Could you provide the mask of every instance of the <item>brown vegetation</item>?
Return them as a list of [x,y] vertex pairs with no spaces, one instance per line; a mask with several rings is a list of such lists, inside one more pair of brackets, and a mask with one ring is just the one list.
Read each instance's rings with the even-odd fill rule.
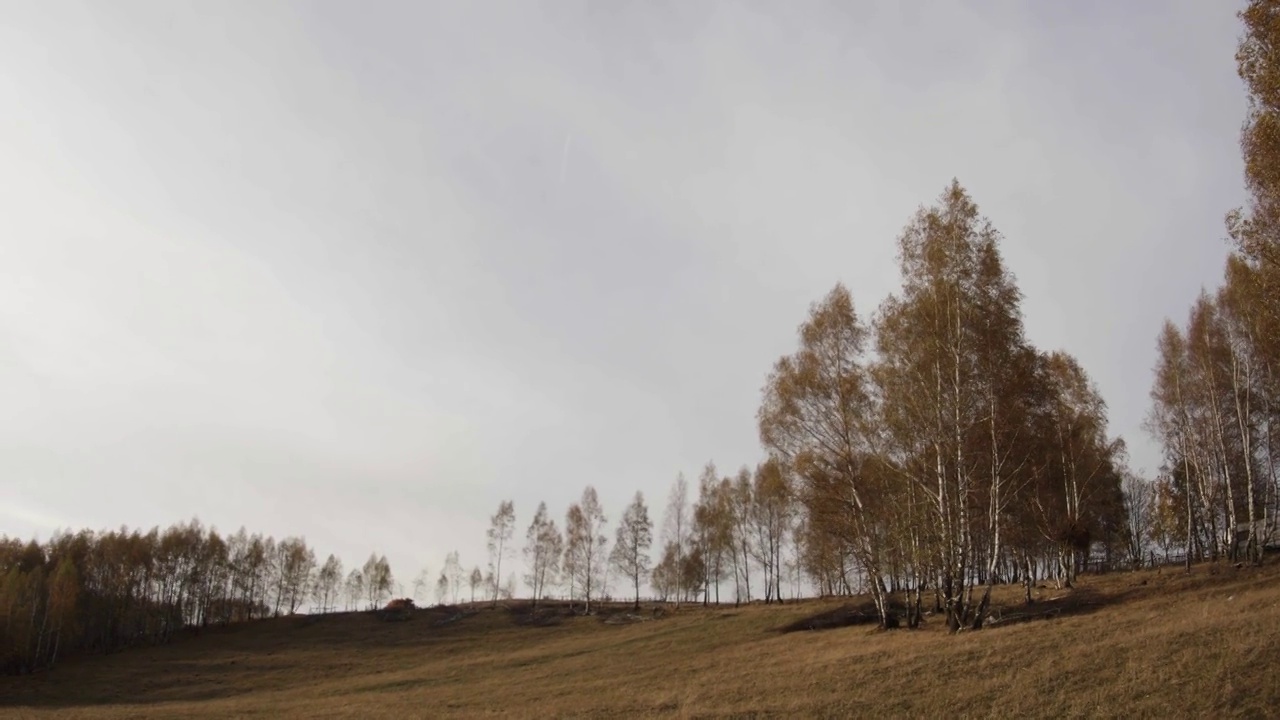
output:
[[414,601],[409,598],[398,598],[390,601],[385,607],[378,611],[377,615],[381,620],[388,621],[403,621],[411,619],[416,608]]
[[110,652],[131,646],[162,643],[183,628],[222,625],[297,613],[308,598],[311,611],[335,611],[344,593],[347,609],[358,607],[377,608],[390,593],[393,580],[386,558],[371,555],[362,569],[353,570],[342,588],[342,563],[332,555],[320,566],[303,538],[276,539],[240,530],[225,536],[195,520],[165,529],[59,533],[43,545],[0,536],[0,673],[29,673],[53,667],[63,652],[84,650]]
[[[631,603],[596,607],[601,616],[572,615],[564,603],[545,603],[535,624],[528,603],[477,607],[469,614],[442,608],[415,610],[415,623],[379,623],[368,613],[328,614],[306,625],[298,618],[279,618],[215,629],[164,646],[69,660],[50,673],[0,679],[0,715],[31,717],[227,717],[251,714],[275,717],[490,716],[767,717],[904,715],[1078,717],[1266,716],[1280,703],[1274,668],[1280,667],[1280,566],[1196,566],[1190,575],[1174,569],[1082,577],[1072,589],[1032,588],[1036,603],[1024,605],[1016,588],[996,588],[988,630],[949,636],[940,617],[927,615],[918,631],[876,631],[874,606],[864,597],[864,623],[822,621],[841,614],[842,600],[727,608],[687,606],[656,618],[650,608],[631,619]],[[830,629],[786,632],[806,625]]]

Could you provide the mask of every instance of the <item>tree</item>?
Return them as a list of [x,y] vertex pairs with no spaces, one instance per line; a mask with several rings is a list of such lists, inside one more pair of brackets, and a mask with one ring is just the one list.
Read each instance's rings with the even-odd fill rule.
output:
[[443,574],[448,578],[450,590],[453,605],[458,603],[458,595],[461,589],[464,573],[460,561],[459,553],[455,550],[447,555],[444,567]]
[[246,535],[242,527],[236,555],[232,560],[236,570],[237,602],[238,612],[242,613],[245,619],[249,619],[260,613],[266,613],[266,602],[270,565],[269,560],[270,548],[274,547],[274,542],[268,544],[260,534]]
[[1126,514],[1128,520],[1127,533],[1127,548],[1131,564],[1135,569],[1142,566],[1145,553],[1145,544],[1151,534],[1153,497],[1152,484],[1133,472],[1125,472],[1123,482],[1123,491]]
[[712,544],[715,549],[713,564],[718,568],[712,572],[717,577],[715,602],[719,603],[719,580],[731,575],[733,580],[735,604],[740,603],[743,597],[746,574],[743,565],[743,547],[739,541],[740,526],[737,507],[737,496],[733,477],[721,477],[711,493],[711,499],[709,504],[715,510],[704,512],[704,518],[709,516],[713,526],[713,539]]
[[704,569],[706,574],[699,584],[708,589],[704,596],[704,605],[711,601],[711,589],[715,591],[715,602],[719,604],[719,585],[726,575],[724,564],[726,557],[731,553],[732,533],[731,502],[729,488],[718,476],[715,463],[708,462],[699,478],[699,495],[692,514],[692,536],[705,558]]
[[[491,517],[491,524],[487,534],[491,573],[495,579],[502,577],[501,570],[502,561],[509,552],[508,544],[513,534],[515,521],[514,506],[512,501],[502,501],[499,506],[497,513]],[[496,581],[493,586],[493,603],[495,608],[498,600],[498,587]]]
[[[688,491],[688,485],[683,473],[679,473],[670,491],[663,523],[663,544],[672,546],[675,552],[674,561],[677,568],[683,563],[687,540],[686,536],[690,525]],[[680,599],[679,584],[681,579],[678,572],[673,577],[677,586],[674,593],[678,606]]]
[[[1263,532],[1269,535],[1275,528],[1275,516],[1280,507],[1280,323],[1280,24],[1276,20],[1280,5],[1276,0],[1251,0],[1239,15],[1245,27],[1236,56],[1237,70],[1246,88],[1250,108],[1239,138],[1249,199],[1247,209],[1231,211],[1227,217],[1228,230],[1237,250],[1227,269],[1228,301],[1237,320],[1237,348],[1232,380],[1240,380],[1241,360],[1248,358],[1256,402],[1246,412],[1244,399],[1236,395],[1237,430],[1242,441],[1254,444],[1256,452],[1242,468],[1247,472],[1257,467],[1257,476],[1246,476],[1249,524],[1246,551],[1252,561],[1260,562],[1261,554],[1255,492],[1270,509],[1262,514],[1270,520]],[[1245,340],[1248,347],[1239,347],[1239,340]]]
[[80,592],[80,577],[74,561],[70,556],[64,556],[58,561],[49,585],[47,596],[47,620],[41,623],[49,626],[52,641],[49,647],[48,665],[52,666],[56,662],[59,650],[65,634],[73,636],[76,632],[77,608]]
[[565,544],[562,562],[562,569],[571,609],[578,596],[577,592],[580,587],[580,579],[586,560],[584,556],[586,545],[585,537],[587,534],[586,521],[579,503],[572,503],[566,511],[565,524]]
[[535,609],[545,595],[547,587],[555,583],[563,551],[563,539],[553,520],[549,518],[545,502],[541,502],[538,507],[533,520],[526,534],[526,544],[523,551],[526,563],[525,581],[532,591]]
[[[753,496],[755,500],[752,513],[753,543],[752,552],[765,574],[765,602],[781,601],[781,584],[783,547],[793,517],[792,494],[783,462],[777,458],[771,458],[756,468]],[[699,563],[706,563],[707,557],[699,546]]]
[[1231,451],[1244,478],[1244,502],[1247,524],[1244,552],[1250,562],[1261,564],[1264,539],[1259,536],[1260,516],[1265,516],[1266,495],[1274,496],[1277,466],[1273,429],[1280,417],[1273,400],[1280,397],[1280,391],[1271,368],[1280,363],[1280,322],[1273,322],[1267,309],[1266,289],[1261,273],[1237,256],[1228,258],[1224,284],[1215,298],[1221,327],[1222,356],[1226,362],[1223,371],[1231,438]]
[[317,571],[312,587],[312,599],[321,613],[332,612],[338,599],[339,589],[343,579],[343,567],[341,561],[331,553],[326,559],[324,563]]
[[385,556],[379,556],[371,554],[364,565],[362,571],[366,596],[370,609],[376,609],[382,605],[386,598],[390,595],[394,582],[390,567]]
[[1259,309],[1263,301],[1257,271],[1238,258],[1230,258],[1226,268],[1226,282],[1215,296],[1203,292],[1192,306],[1184,330],[1167,321],[1158,341],[1159,354],[1151,396],[1154,403],[1146,427],[1164,445],[1166,461],[1163,470],[1183,483],[1188,571],[1193,555],[1236,559],[1241,552],[1252,562],[1260,562],[1263,537],[1268,532],[1260,519],[1274,516],[1279,456],[1276,433],[1280,393],[1270,349],[1271,338],[1266,314]]
[[1192,482],[1202,473],[1192,471],[1193,457],[1198,470],[1200,463],[1197,448],[1201,446],[1191,414],[1190,391],[1188,380],[1187,342],[1179,329],[1166,319],[1157,343],[1158,356],[1151,396],[1153,403],[1146,422],[1147,429],[1163,444],[1165,456],[1164,468],[1167,475],[1178,469],[1184,485],[1182,489],[1185,499],[1185,570],[1190,573],[1196,530]]
[[602,585],[608,539],[603,533],[606,520],[594,487],[588,485],[579,503],[571,506],[566,521],[566,570],[574,576],[572,581],[582,592],[585,603],[584,611],[590,613],[592,597]]
[[679,575],[681,579],[679,584],[683,592],[683,600],[687,602],[695,602],[699,594],[705,594],[706,589],[704,585],[706,576],[705,561],[700,547],[693,545],[685,556],[679,568]]
[[1148,537],[1161,551],[1167,563],[1171,549],[1175,547],[1185,528],[1183,519],[1186,515],[1184,505],[1186,501],[1183,491],[1170,475],[1164,474],[1157,478],[1150,490]]
[[[785,462],[794,468],[803,485],[800,497],[816,527],[852,547],[867,577],[881,626],[889,625],[887,595],[883,582],[883,547],[877,536],[877,493],[869,483],[870,477],[864,470],[872,453],[870,429],[875,410],[868,388],[869,379],[862,360],[868,332],[857,316],[850,293],[839,284],[819,303],[811,306],[808,320],[798,330],[800,345],[796,353],[777,360],[767,381],[758,419],[762,444],[778,458],[757,470],[754,487],[747,476],[739,476],[739,525],[754,528],[753,536],[760,538],[760,521],[773,513],[755,510],[760,503],[756,495],[763,488],[777,489]],[[774,556],[767,537],[749,548],[758,560],[770,561]],[[770,567],[765,565],[766,598],[770,597],[775,584]]]
[[1113,504],[1106,503],[1107,496],[1120,497],[1120,467],[1125,455],[1124,441],[1106,437],[1106,404],[1092,380],[1073,357],[1063,352],[1054,352],[1046,358],[1053,401],[1051,413],[1053,431],[1051,441],[1053,481],[1040,487],[1045,491],[1037,500],[1046,511],[1044,522],[1050,538],[1059,546],[1059,585],[1070,586],[1078,573],[1080,556],[1089,550],[1094,532],[1103,521],[1100,511],[1107,508],[1123,510],[1123,500]]
[[731,485],[725,489],[728,496],[730,532],[732,537],[731,549],[735,570],[735,577],[740,579],[740,585],[735,581],[735,607],[743,601],[751,602],[751,539],[751,520],[755,502],[751,471],[743,465],[731,483],[726,477],[725,482]]
[[651,572],[651,584],[660,601],[665,602],[675,597],[678,601],[680,565],[678,559],[678,550],[674,542],[669,542],[664,546],[661,559]]
[[617,536],[611,559],[614,565],[620,573],[631,581],[634,591],[634,608],[639,611],[640,601],[640,583],[648,575],[650,562],[648,551],[652,543],[652,526],[642,492],[637,492],[631,503],[625,510],[617,530]]
[[365,595],[365,579],[363,574],[360,569],[352,569],[348,575],[344,585],[344,589],[346,600],[346,609],[349,611],[358,609],[358,604]]
[[281,563],[279,568],[280,578],[280,593],[289,614],[294,614],[309,592],[308,584],[316,564],[314,551],[308,547],[304,538],[287,538],[278,544],[278,551]]
[[449,596],[450,590],[450,581],[446,572],[443,569],[436,582],[436,597],[437,605],[444,605]]
[[[1241,150],[1245,165],[1245,177],[1250,196],[1248,215],[1238,210],[1229,216],[1229,226],[1240,254],[1273,277],[1280,274],[1280,25],[1275,19],[1280,11],[1280,3],[1275,0],[1251,0],[1239,15],[1246,27],[1236,55],[1238,73],[1246,87],[1249,103],[1247,119],[1241,133]],[[1280,291],[1269,294],[1274,303],[1280,303]]]
[[425,605],[429,600],[428,592],[430,591],[432,584],[431,576],[427,567],[423,567],[415,578],[413,586],[413,599]]
[[471,593],[470,597],[470,601],[473,605],[475,602],[476,590],[481,587],[482,587],[484,578],[480,569],[477,565],[471,572],[469,578],[469,584]]
[[[144,532],[133,530],[57,532],[44,544],[0,537],[0,672],[26,673],[50,668],[68,651],[110,652],[133,645],[166,642],[181,629],[257,619],[279,612],[296,612],[309,596],[321,613],[336,606],[342,582],[341,565],[333,556],[317,571],[313,552],[301,538],[275,539],[241,530],[226,537],[194,520]],[[365,588],[364,577],[357,571],[352,577],[351,605],[358,604]]]
[[[883,419],[874,438],[883,451],[889,494],[898,498],[891,508],[909,507],[908,515],[927,514],[930,532],[921,536],[913,523],[890,530],[918,570],[915,583],[933,575],[939,603],[952,629],[981,626],[1007,538],[1006,520],[1022,486],[1028,483],[1036,445],[1026,441],[1024,431],[1036,396],[1032,392],[1036,355],[1024,341],[1019,292],[1000,255],[1000,235],[956,180],[952,182],[932,208],[922,208],[898,239],[903,289],[883,302],[876,327],[879,359],[874,369]],[[979,599],[972,592],[979,580],[985,587]]]

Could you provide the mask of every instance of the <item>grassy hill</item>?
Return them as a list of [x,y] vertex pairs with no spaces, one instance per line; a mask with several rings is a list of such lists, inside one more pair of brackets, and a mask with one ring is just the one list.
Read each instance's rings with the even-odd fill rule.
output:
[[859,623],[855,605],[822,600],[767,607],[684,608],[655,617],[650,607],[636,617],[619,607],[591,617],[571,617],[560,608],[534,617],[527,606],[420,610],[407,622],[382,622],[367,614],[282,618],[194,634],[164,646],[70,660],[44,676],[0,678],[0,716],[112,718],[119,717],[601,717],[803,717],[943,714],[947,716],[1130,717],[1274,716],[1280,706],[1280,564],[1256,568],[1197,566],[1189,576],[1176,569],[1084,578],[1072,591],[1040,587],[1036,604],[1022,606],[1013,587],[998,597],[1001,621],[986,630],[950,636],[935,617],[924,630],[881,632]]

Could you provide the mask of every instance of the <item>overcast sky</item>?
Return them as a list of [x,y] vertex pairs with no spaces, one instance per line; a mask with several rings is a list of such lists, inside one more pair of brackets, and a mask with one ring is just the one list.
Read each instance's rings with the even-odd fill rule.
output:
[[407,587],[424,563],[437,573],[448,550],[483,566],[486,521],[502,498],[515,499],[519,541],[540,499],[559,517],[591,482],[613,521],[636,489],[648,495],[656,520],[678,471],[693,479],[708,459],[727,472],[761,458],[754,417],[763,380],[776,357],[790,351],[809,304],[843,281],[865,317],[898,283],[894,240],[913,213],[957,177],[1004,236],[1003,252],[1023,291],[1027,333],[1039,347],[1073,352],[1099,385],[1137,469],[1157,470],[1158,450],[1143,431],[1157,331],[1166,315],[1182,321],[1199,288],[1216,286],[1226,252],[1222,216],[1243,198],[1237,138],[1246,103],[1234,68],[1238,2],[710,2],[0,2],[0,534],[47,537],[56,527],[162,526],[194,516],[221,529],[304,535],[319,550],[356,563],[377,549]]

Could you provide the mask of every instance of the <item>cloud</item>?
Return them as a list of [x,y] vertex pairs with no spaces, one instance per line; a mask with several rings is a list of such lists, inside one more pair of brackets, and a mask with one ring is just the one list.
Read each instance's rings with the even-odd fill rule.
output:
[[1244,106],[1232,59],[1238,29],[1230,8],[1187,1],[1152,7],[1090,3],[1069,12],[1032,3],[761,3],[608,5],[309,3],[195,9],[174,4],[37,3],[18,8],[0,32],[0,203],[0,390],[10,401],[0,431],[21,529],[48,525],[47,507],[93,526],[164,524],[196,514],[220,527],[304,535],[352,563],[384,550],[403,579],[457,547],[468,565],[484,560],[483,526],[501,498],[515,498],[521,531],[542,499],[556,516],[592,482],[613,518],[640,488],[657,516],[677,471],[693,477],[710,458],[726,473],[760,457],[753,416],[769,365],[792,347],[808,304],[843,280],[865,317],[898,284],[894,240],[911,215],[957,176],[1005,236],[1004,253],[1024,292],[1028,333],[1041,347],[1071,350],[1098,381],[1138,466],[1154,472],[1158,452],[1140,430],[1160,320],[1180,317],[1202,284],[1215,284],[1225,252],[1220,219],[1242,196],[1236,135]]

